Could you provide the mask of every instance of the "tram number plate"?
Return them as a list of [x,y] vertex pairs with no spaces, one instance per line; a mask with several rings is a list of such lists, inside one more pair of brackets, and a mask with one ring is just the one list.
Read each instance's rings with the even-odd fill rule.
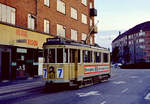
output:
[[47,69],[43,69],[43,78],[47,78]]
[[63,78],[63,69],[62,68],[58,68],[57,71],[57,78]]

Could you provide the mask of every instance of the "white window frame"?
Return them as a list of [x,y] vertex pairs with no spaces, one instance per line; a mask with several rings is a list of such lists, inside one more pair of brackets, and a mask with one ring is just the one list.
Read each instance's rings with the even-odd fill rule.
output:
[[32,14],[28,14],[28,28],[34,30],[35,28],[35,20],[32,16]]
[[82,16],[82,23],[87,24],[87,16],[85,14],[81,14]]
[[0,4],[0,21],[9,23],[15,25],[16,19],[16,9],[9,6],[5,5],[1,3]]
[[93,21],[94,20],[90,19],[90,27],[94,26],[93,25]]
[[64,25],[57,24],[57,34],[58,36],[65,37],[66,31],[66,27],[62,26]]
[[93,8],[93,3],[91,1],[89,5],[90,9]]
[[61,12],[61,13],[65,14],[65,10],[66,12],[65,8],[66,10],[65,3],[63,1],[59,0],[57,0],[57,11]]
[[77,14],[77,10],[76,9],[71,7],[71,16],[72,18],[77,20],[78,15]]
[[93,44],[93,38],[91,36],[90,40],[90,44]]
[[50,0],[44,0],[44,5],[48,6],[49,8],[50,4]]
[[86,6],[87,6],[87,0],[81,0],[81,3]]
[[78,34],[76,30],[72,29],[71,30],[71,38],[72,40],[76,40],[77,42],[77,34]]
[[50,32],[50,24],[49,20],[45,19],[44,20],[44,32],[49,34]]
[[82,34],[82,39],[84,42],[87,37],[87,34],[83,33]]

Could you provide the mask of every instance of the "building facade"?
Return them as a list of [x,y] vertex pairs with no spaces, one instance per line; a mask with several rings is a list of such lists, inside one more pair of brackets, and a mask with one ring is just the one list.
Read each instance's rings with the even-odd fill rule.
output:
[[150,21],[149,21],[147,22],[146,22],[139,24],[132,28],[122,34],[120,34],[117,38],[113,40],[112,45],[112,50],[115,50],[117,47],[119,51],[118,53],[120,58],[119,58],[118,62],[120,62],[124,64],[133,64],[142,62],[149,63],[150,61]]
[[87,35],[89,37],[86,44],[94,44],[95,40],[94,39],[94,33],[96,33],[96,27],[94,27],[94,16],[97,16],[97,11],[94,7],[94,0],[12,0],[0,0],[0,39],[1,37],[0,44],[0,80],[10,79],[14,79],[21,76],[33,76],[38,74],[39,61],[44,60],[40,57],[42,57],[42,46],[46,39],[46,38],[50,38],[59,37],[68,39],[80,42],[86,39]]

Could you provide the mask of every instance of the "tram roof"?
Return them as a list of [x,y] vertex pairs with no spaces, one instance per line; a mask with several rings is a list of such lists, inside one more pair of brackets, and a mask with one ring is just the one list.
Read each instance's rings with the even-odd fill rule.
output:
[[72,40],[68,40],[61,38],[47,38],[47,40],[43,45],[43,46],[46,45],[68,45],[77,46],[90,48],[94,48],[106,50],[108,51],[108,49],[103,47],[101,47],[97,44],[93,45],[89,45],[81,42],[77,42]]

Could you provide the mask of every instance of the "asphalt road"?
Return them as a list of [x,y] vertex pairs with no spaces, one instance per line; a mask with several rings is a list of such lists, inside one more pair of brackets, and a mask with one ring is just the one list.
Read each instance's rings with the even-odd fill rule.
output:
[[17,84],[9,86],[4,86],[0,87],[0,104],[150,104],[150,69],[148,70],[143,70],[145,69],[140,70],[118,69],[119,70],[112,69],[112,76],[109,80],[109,81],[87,87],[76,90],[61,90],[50,92],[46,92],[44,89],[44,85],[43,81],[37,81],[30,83]]

